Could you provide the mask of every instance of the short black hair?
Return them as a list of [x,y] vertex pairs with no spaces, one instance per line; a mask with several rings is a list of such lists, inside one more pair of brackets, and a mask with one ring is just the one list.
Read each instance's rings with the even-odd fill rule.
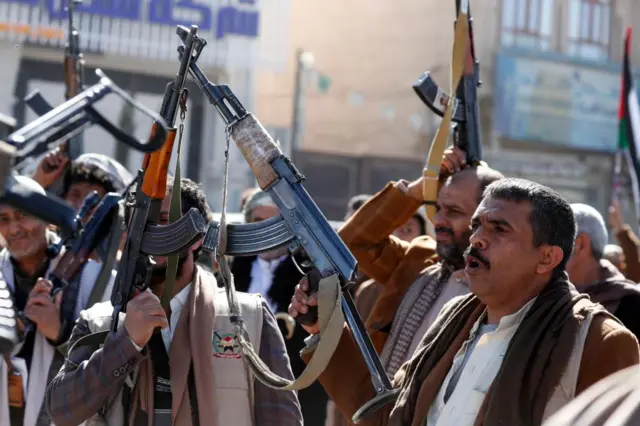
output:
[[[181,178],[180,182],[181,192],[181,197],[182,215],[186,214],[191,208],[196,208],[204,218],[206,223],[209,223],[213,217],[203,189],[201,185],[190,179],[186,178]],[[173,176],[167,176],[167,188],[173,188],[174,180]]]
[[109,174],[94,165],[81,163],[72,163],[68,177],[65,180],[65,184],[63,192],[63,197],[66,197],[71,185],[75,183],[88,183],[103,186],[105,193],[116,192],[116,189],[113,181]]
[[368,194],[358,194],[349,199],[348,203],[347,204],[347,213],[356,211],[365,203],[370,199],[372,198],[372,195]]
[[563,254],[563,259],[553,272],[556,277],[565,271],[568,260],[572,252],[576,234],[576,224],[573,212],[570,205],[559,193],[548,187],[528,180],[517,178],[505,178],[490,184],[484,191],[484,196],[516,203],[531,202],[531,210],[530,221],[532,229],[534,247],[538,247],[544,244],[561,247]]
[[[181,178],[181,199],[182,215],[186,214],[190,209],[195,207],[203,217],[208,224],[213,219],[213,215],[208,204],[204,191],[201,185],[188,178]],[[132,208],[135,204],[135,197],[137,189],[137,185],[133,184],[130,190],[126,197],[127,200],[125,212],[125,216],[127,223],[131,218]],[[167,178],[167,190],[172,189],[174,182],[173,176],[169,175]]]

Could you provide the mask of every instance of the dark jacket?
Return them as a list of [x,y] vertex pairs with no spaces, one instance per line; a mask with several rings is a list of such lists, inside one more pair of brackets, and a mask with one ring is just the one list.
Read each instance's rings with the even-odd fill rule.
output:
[[599,303],[620,320],[626,328],[630,330],[639,340],[640,338],[640,287],[635,283],[627,278],[608,260],[600,259],[601,275],[601,281],[580,289],[580,291],[589,295],[592,301]]
[[[288,308],[296,286],[303,276],[289,256],[277,266],[274,272],[273,283],[267,295],[272,302],[277,306],[275,314],[281,312],[288,312]],[[328,397],[320,383],[316,381],[313,385],[298,392],[298,396],[301,406],[305,426],[320,426],[324,425]],[[293,373],[296,377],[300,376],[306,365],[300,357],[300,351],[305,345],[304,340],[309,334],[296,322],[294,334],[291,339],[286,340],[287,332],[283,322],[279,320],[278,323],[285,338],[285,342]],[[248,257],[237,257],[232,260],[231,271],[233,273],[236,290],[242,292],[248,292],[251,281],[252,264],[257,259],[256,255]],[[305,258],[296,255],[296,261],[301,268]]]

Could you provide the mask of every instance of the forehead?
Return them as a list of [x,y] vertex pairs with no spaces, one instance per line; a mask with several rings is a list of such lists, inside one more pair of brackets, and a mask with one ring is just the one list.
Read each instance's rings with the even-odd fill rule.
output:
[[530,227],[531,203],[527,201],[521,202],[515,202],[489,197],[485,197],[481,202],[474,215],[474,219],[485,220],[502,220],[506,221],[515,228],[520,229]]
[[477,207],[477,203],[479,188],[479,182],[473,176],[468,176],[464,178],[455,180],[449,179],[442,187],[438,195],[438,202],[443,205],[456,205],[470,208],[472,212]]
[[8,205],[0,204],[0,214],[5,215],[12,215],[19,211],[18,210]]

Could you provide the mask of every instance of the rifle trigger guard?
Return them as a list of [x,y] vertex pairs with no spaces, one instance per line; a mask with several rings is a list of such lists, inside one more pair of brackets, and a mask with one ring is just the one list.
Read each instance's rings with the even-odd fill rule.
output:
[[143,253],[154,256],[167,256],[179,254],[199,240],[205,234],[206,226],[204,219],[200,213],[196,208],[191,208],[188,213],[183,216],[178,220],[168,225],[148,225],[145,229],[142,239],[140,251]]

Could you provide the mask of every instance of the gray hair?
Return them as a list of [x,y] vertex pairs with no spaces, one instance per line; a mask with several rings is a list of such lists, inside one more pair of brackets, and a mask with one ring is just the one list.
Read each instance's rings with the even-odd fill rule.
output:
[[584,204],[576,203],[571,205],[575,218],[578,231],[577,234],[587,234],[591,240],[591,247],[592,253],[595,259],[599,260],[603,257],[604,251],[608,241],[608,231],[602,216],[594,207]]
[[252,194],[247,199],[243,207],[242,213],[244,214],[245,222],[249,222],[252,213],[254,209],[260,206],[267,206],[278,207],[273,201],[268,193],[258,189]]

